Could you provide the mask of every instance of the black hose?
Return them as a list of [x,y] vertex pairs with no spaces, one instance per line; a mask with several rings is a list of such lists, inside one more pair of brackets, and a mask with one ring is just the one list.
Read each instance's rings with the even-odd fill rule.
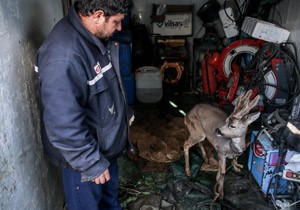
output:
[[[298,58],[296,45],[292,42],[286,42],[279,45],[272,43],[265,43],[260,50],[257,51],[248,65],[246,71],[256,73],[256,74],[249,84],[249,88],[253,87],[256,83],[258,85],[260,94],[265,95],[263,90],[266,85],[273,86],[270,84],[263,84],[262,82],[264,78],[264,71],[271,66],[271,60],[276,57],[283,59],[286,63],[289,62],[292,64],[292,71],[286,73],[290,73],[290,78],[294,78],[293,82],[293,90],[291,91],[282,90],[290,95],[289,99],[286,103],[282,104],[277,104],[270,101],[266,101],[266,103],[272,106],[277,107],[282,107],[290,105],[294,100],[300,93],[300,71],[299,66],[297,62]],[[294,53],[286,46],[291,44],[294,50]],[[280,87],[275,87],[278,89]]]

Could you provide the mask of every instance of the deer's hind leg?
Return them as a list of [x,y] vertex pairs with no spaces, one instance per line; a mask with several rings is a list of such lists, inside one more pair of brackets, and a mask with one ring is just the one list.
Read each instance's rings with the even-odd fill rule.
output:
[[[203,144],[204,143],[206,143],[201,141],[200,140],[199,145],[200,149],[202,158],[204,159],[204,163],[207,164],[209,164],[209,159],[207,155],[207,153]],[[208,144],[204,145],[207,146],[207,145]]]
[[[198,143],[202,142],[206,137],[203,130],[201,126],[200,127],[198,122],[196,121],[187,117],[185,119],[185,123],[188,129],[190,134],[188,139],[184,142],[184,148],[185,166],[185,172],[187,176],[191,176],[189,158],[189,151],[191,147]],[[204,149],[203,146],[201,150]],[[206,152],[204,151],[204,152],[206,156]],[[207,155],[206,158],[207,160]]]
[[204,162],[202,165],[200,170],[203,171],[218,171],[219,165],[217,160],[215,159],[213,151],[214,149],[210,143],[206,140],[207,141],[199,142],[200,151],[201,149],[201,154],[204,160]]

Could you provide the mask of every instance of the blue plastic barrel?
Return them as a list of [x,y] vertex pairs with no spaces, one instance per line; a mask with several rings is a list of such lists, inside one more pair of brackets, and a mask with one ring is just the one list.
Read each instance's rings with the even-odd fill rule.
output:
[[134,104],[135,100],[135,80],[133,76],[124,76],[122,77],[124,86],[125,92],[127,99],[127,103],[130,104]]
[[119,50],[119,58],[120,68],[120,72],[122,76],[130,76],[132,74],[132,70],[131,49],[131,45],[126,43],[120,43]]

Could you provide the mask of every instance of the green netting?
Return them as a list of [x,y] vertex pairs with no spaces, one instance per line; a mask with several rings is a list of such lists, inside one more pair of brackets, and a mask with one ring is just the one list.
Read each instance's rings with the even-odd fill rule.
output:
[[[162,210],[175,210],[179,209],[186,210],[203,210],[210,209],[211,202],[213,197],[211,188],[214,182],[212,181],[215,176],[215,172],[208,176],[202,176],[202,178],[207,178],[207,180],[199,180],[199,172],[200,166],[203,162],[200,157],[196,154],[191,153],[191,165],[192,177],[188,178],[185,174],[184,169],[184,158],[181,159],[171,164],[169,172],[165,173],[157,172],[150,172],[144,173],[139,171],[137,167],[129,160],[124,156],[119,160],[120,170],[120,198],[122,206],[125,210],[155,210],[153,209]],[[216,210],[221,209],[221,206],[216,202],[211,209]]]

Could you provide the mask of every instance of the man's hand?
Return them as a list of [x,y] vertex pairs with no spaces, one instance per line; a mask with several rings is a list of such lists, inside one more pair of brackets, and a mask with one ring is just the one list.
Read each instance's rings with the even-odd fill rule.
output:
[[103,184],[109,181],[110,179],[110,174],[108,169],[106,169],[102,174],[93,180],[93,182],[95,182],[97,184]]

